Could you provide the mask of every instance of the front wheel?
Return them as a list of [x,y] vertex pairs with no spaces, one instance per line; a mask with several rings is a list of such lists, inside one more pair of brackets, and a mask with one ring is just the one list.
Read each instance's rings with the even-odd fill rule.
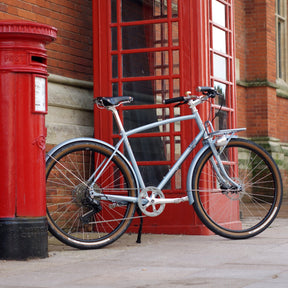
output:
[[[46,188],[47,216],[50,232],[61,241],[73,247],[84,249],[99,248],[110,244],[119,238],[126,230],[130,224],[135,211],[136,204],[124,201],[122,202],[115,202],[109,201],[108,197],[91,197],[91,189],[100,194],[109,196],[118,195],[136,197],[137,193],[136,188],[136,182],[130,168],[120,155],[116,154],[108,161],[113,152],[112,148],[106,145],[93,141],[76,141],[65,145],[49,156],[46,161]],[[94,176],[93,173],[96,170],[98,171]],[[98,172],[102,175],[98,177]],[[96,182],[93,180],[98,178]],[[92,187],[92,182],[95,182]]]
[[218,165],[210,149],[207,150],[200,158],[196,165],[195,171],[192,177],[192,190],[194,198],[194,208],[198,216],[205,225],[213,232],[221,236],[233,239],[242,239],[254,236],[262,232],[270,225],[277,215],[279,211],[282,199],[282,183],[280,173],[275,163],[269,154],[262,148],[253,142],[243,139],[235,138],[230,141],[220,155],[221,160],[229,177],[242,186],[240,191],[225,187],[218,181],[215,171],[212,167],[212,161]]

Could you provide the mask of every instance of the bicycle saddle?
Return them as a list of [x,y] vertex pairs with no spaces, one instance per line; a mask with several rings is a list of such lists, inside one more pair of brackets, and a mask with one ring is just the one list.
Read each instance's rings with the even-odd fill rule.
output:
[[93,100],[96,104],[104,107],[113,106],[117,106],[121,104],[122,103],[129,103],[133,101],[134,100],[133,97],[129,96],[123,96],[119,97],[98,97]]

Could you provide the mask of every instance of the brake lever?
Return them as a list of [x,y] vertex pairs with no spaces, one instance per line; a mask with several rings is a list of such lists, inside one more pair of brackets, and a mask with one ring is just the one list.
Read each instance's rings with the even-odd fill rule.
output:
[[174,107],[179,107],[180,106],[188,103],[188,100],[185,100],[185,101],[177,103]]

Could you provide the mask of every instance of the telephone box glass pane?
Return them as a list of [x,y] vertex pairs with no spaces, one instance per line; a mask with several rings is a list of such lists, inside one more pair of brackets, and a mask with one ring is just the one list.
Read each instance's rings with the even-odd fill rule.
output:
[[223,4],[216,0],[213,0],[212,3],[212,21],[224,27],[226,26],[226,19],[225,4]]
[[213,27],[213,49],[219,51],[217,52],[226,53],[226,32],[216,27]]
[[149,48],[162,47],[168,47],[168,23],[158,23],[156,24],[138,25],[126,26],[122,27],[121,32],[122,30],[122,47],[124,50],[135,49]]
[[227,80],[227,61],[225,57],[220,56],[216,54],[214,54],[213,57],[213,71],[214,77],[219,78],[225,80]]
[[128,0],[122,0],[121,2],[122,18],[122,22],[140,21],[145,19],[146,20],[156,19],[167,18],[167,0],[161,0],[157,1],[153,0],[136,0],[138,1],[132,0],[134,1]]

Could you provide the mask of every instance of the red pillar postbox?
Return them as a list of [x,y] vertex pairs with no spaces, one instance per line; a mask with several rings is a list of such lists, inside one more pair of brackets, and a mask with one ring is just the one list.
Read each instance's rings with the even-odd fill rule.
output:
[[45,139],[46,135],[45,118],[47,111],[47,55],[45,45],[56,39],[57,30],[51,26],[25,21],[0,21],[0,157],[1,161],[0,172],[0,259],[10,259],[45,258],[48,254],[48,243],[46,213],[45,174]]

